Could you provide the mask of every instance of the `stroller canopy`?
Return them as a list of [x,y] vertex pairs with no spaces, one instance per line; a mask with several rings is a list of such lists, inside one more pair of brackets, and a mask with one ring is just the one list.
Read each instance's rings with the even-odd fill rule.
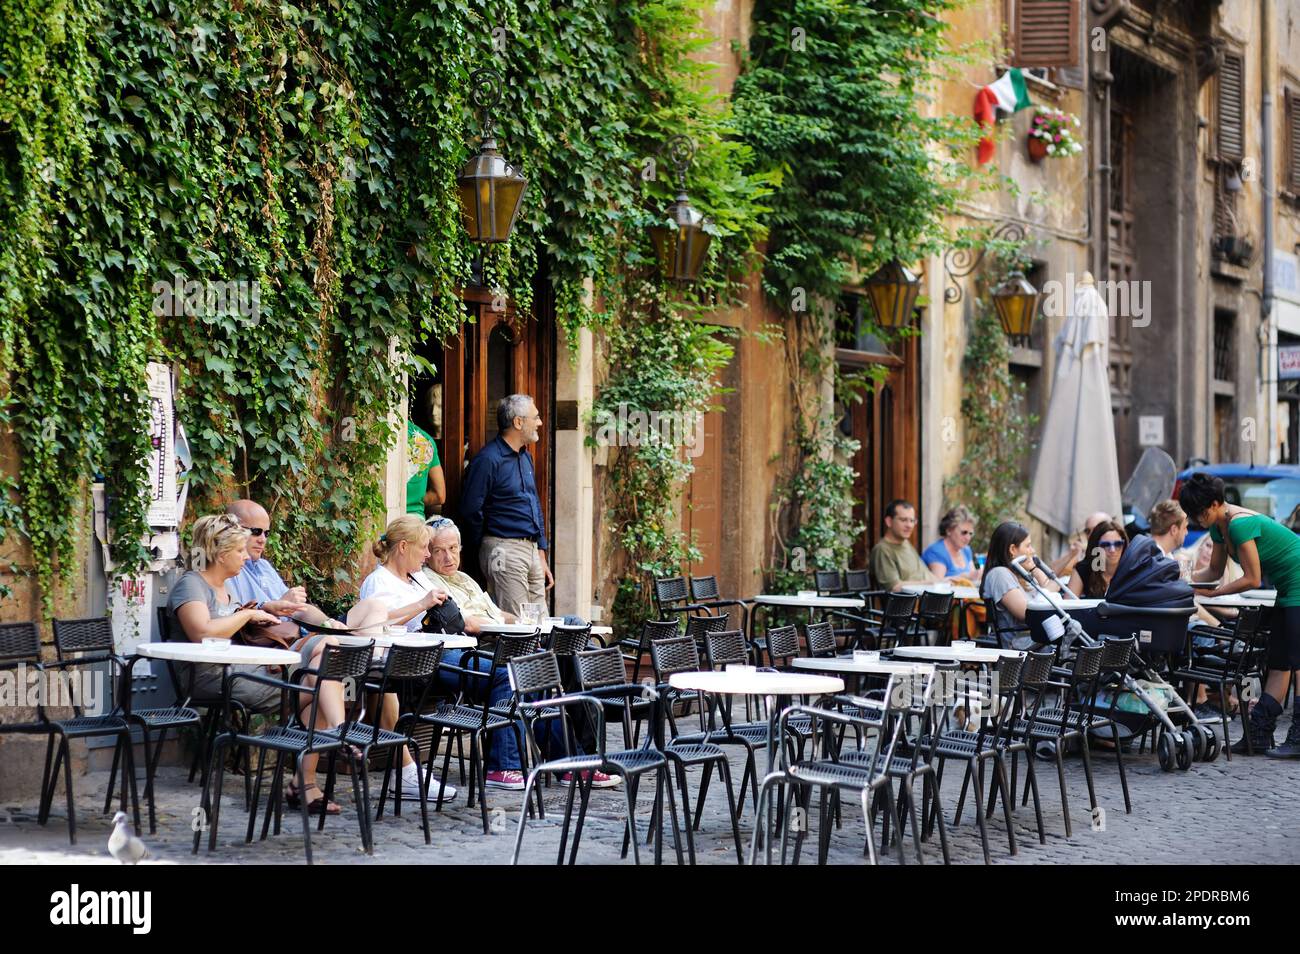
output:
[[1127,544],[1105,596],[1107,603],[1146,607],[1190,607],[1194,605],[1193,592],[1190,585],[1181,579],[1178,564],[1164,554],[1150,536],[1138,535]]

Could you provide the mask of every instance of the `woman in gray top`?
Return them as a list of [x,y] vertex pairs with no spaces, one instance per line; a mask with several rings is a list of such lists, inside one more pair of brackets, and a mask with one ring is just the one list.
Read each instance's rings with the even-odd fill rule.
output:
[[[202,517],[192,526],[192,568],[173,587],[167,604],[177,630],[196,643],[205,638],[230,638],[249,623],[280,623],[280,619],[262,610],[242,608],[226,589],[226,581],[236,576],[247,560],[246,544],[250,533],[229,513]],[[343,683],[333,680],[321,685],[316,728],[328,728],[339,724],[346,718]],[[280,689],[241,680],[232,690],[232,697],[254,711],[274,710],[279,704]],[[332,802],[326,805],[320,788],[315,785],[317,755],[303,757],[303,776],[310,785],[306,793],[311,813],[339,814],[339,806]],[[222,666],[199,665],[194,675],[193,691],[198,695],[217,696],[222,690]],[[315,668],[326,645],[338,644],[334,636],[316,635],[299,640],[293,648],[301,653],[302,665]],[[264,666],[230,666],[232,672],[263,672]],[[303,696],[302,720],[310,715],[310,697]],[[299,795],[291,785],[288,795],[294,806]],[[302,679],[305,687],[316,684],[312,676]]]
[[[980,588],[981,598],[992,601],[995,607],[997,627],[1011,629],[1024,624],[1030,593],[1029,585],[1010,568],[1013,561],[1021,557],[1027,558],[1021,564],[1029,569],[1040,586],[1049,591],[1060,591],[1059,585],[1031,563],[1035,551],[1027,528],[1015,521],[1001,523],[993,532],[988,549],[987,560]],[[1030,637],[1022,635],[1012,639],[1013,649],[1030,649],[1035,643]]]

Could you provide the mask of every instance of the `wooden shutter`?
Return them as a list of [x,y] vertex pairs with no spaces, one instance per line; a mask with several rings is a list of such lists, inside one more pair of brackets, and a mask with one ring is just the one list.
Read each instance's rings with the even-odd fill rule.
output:
[[1074,67],[1079,65],[1080,27],[1080,0],[1011,0],[1009,21],[1012,31],[1012,65],[1022,67]]
[[1241,56],[1229,53],[1225,55],[1223,63],[1218,73],[1217,100],[1217,150],[1219,158],[1236,161],[1240,161],[1244,156],[1243,63]]
[[1300,195],[1300,94],[1296,90],[1288,89],[1286,95],[1284,142],[1286,146],[1286,164],[1284,172],[1285,190],[1295,195]]

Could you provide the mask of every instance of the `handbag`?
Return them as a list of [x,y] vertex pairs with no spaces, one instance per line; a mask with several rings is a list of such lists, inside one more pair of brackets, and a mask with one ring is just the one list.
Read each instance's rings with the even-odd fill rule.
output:
[[[275,623],[249,623],[244,626],[231,637],[232,644],[267,648],[290,649],[300,636],[299,626],[291,622],[280,621]],[[257,609],[256,602],[249,602],[241,605],[240,609]]]
[[465,630],[465,624],[462,613],[452,597],[448,596],[444,602],[434,606],[427,610],[423,620],[422,631],[426,633],[464,634]]

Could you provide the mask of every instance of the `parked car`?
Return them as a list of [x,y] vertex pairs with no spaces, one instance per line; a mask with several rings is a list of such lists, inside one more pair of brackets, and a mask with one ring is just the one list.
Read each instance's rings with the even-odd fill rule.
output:
[[[1288,526],[1295,532],[1300,533],[1300,465],[1252,465],[1236,463],[1224,463],[1189,468],[1179,473],[1172,495],[1176,500],[1182,483],[1195,472],[1205,472],[1221,478],[1225,484],[1225,498],[1228,503],[1244,507],[1269,516]],[[1193,545],[1206,531],[1189,516],[1189,530],[1186,545]]]

